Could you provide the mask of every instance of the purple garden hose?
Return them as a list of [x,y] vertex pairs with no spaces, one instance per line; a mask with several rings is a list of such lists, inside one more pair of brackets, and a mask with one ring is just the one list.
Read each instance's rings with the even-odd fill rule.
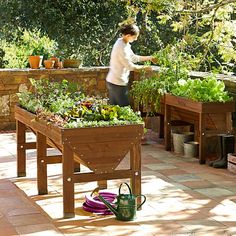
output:
[[[99,198],[95,196],[96,197],[92,197],[91,195],[85,195],[85,200],[86,200],[83,204],[83,209],[86,211],[103,215],[106,215],[113,214]],[[99,195],[101,195],[104,199],[110,203],[114,203],[113,202],[116,198],[117,195],[113,193],[109,192],[101,191],[99,191]]]

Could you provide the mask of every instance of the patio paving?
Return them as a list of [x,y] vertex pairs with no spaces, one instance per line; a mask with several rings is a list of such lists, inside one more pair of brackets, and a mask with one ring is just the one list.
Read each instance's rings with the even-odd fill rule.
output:
[[[0,236],[11,236],[15,235],[36,236],[46,235],[51,236],[57,235],[74,236],[95,236],[99,235],[110,236],[175,236],[199,236],[236,235],[236,175],[224,169],[215,169],[206,165],[199,165],[198,159],[186,157],[164,150],[163,140],[157,138],[157,134],[149,131],[147,138],[147,145],[142,145],[142,193],[148,198],[142,210],[137,212],[137,219],[129,222],[124,222],[116,220],[113,215],[101,216],[86,212],[82,208],[85,194],[90,194],[96,186],[96,182],[75,184],[75,207],[76,217],[71,219],[63,219],[61,165],[53,164],[48,167],[48,179],[49,193],[45,195],[38,195],[36,183],[36,150],[27,150],[27,177],[16,178],[16,133],[0,133]],[[120,183],[129,180],[112,180],[108,182],[108,190],[117,193]],[[128,157],[121,163],[121,167],[127,165]],[[34,135],[28,132],[27,139],[34,139]]]

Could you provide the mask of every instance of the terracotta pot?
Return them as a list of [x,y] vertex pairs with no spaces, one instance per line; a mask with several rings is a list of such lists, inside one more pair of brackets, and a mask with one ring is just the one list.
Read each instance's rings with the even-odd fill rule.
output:
[[60,61],[58,63],[58,69],[62,69],[63,67],[63,63],[64,62]]
[[28,60],[29,59],[30,68],[35,69],[39,69],[40,67],[41,57],[39,56],[29,56]]
[[54,66],[54,61],[50,60],[44,60],[44,65],[46,69],[52,69]]
[[64,62],[64,68],[78,68],[81,64],[81,60],[77,59],[65,59]]
[[52,57],[48,60],[54,61],[54,68],[58,68],[59,66],[60,59],[56,57]]

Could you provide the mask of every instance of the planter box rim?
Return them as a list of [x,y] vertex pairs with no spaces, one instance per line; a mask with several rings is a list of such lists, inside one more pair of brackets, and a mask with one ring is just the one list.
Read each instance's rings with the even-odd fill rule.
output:
[[234,112],[235,110],[235,101],[223,102],[201,102],[195,101],[191,99],[166,93],[165,96],[165,105],[169,105],[194,112],[201,113],[215,113],[230,112]]
[[190,98],[185,97],[181,96],[174,95],[169,93],[165,93],[165,97],[167,96],[174,97],[184,100],[194,102],[192,103],[196,102],[194,103],[209,104],[215,104],[213,103],[218,104],[227,104],[234,103],[235,101],[235,100],[223,102],[218,101],[212,102],[196,101]]

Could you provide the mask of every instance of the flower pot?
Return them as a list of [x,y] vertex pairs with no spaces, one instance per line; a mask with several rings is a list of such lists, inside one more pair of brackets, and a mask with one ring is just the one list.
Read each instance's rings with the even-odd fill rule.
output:
[[78,68],[81,64],[81,60],[77,59],[65,59],[63,65],[64,63],[64,68]]
[[50,60],[44,60],[44,65],[46,69],[50,69],[54,68],[54,61]]
[[56,57],[52,57],[48,60],[50,60],[54,62],[54,66],[52,67],[57,68],[59,67],[59,65],[60,59]]
[[30,68],[33,69],[39,69],[40,67],[42,58],[39,56],[29,56],[28,60],[29,59]]

